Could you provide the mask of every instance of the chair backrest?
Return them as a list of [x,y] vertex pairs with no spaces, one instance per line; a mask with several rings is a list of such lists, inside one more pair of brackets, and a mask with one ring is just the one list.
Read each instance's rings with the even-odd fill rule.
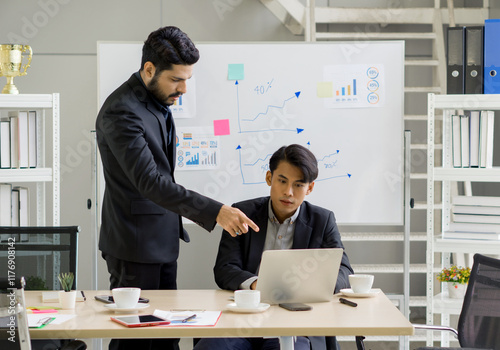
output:
[[490,349],[500,349],[500,260],[484,256],[480,254],[474,254],[474,261],[461,313],[459,318],[458,331],[460,345],[464,347]]
[[31,350],[31,346],[24,295],[24,278],[12,278],[12,276],[7,278],[0,278],[0,348],[3,350]]
[[[61,272],[73,272],[75,276],[73,290],[77,288],[77,254],[78,234],[80,230],[78,226],[38,227],[10,227],[2,226],[0,229],[0,266],[8,266],[9,258],[7,253],[10,247],[14,246],[15,250],[15,260],[10,263],[15,264],[16,276],[24,276],[26,280],[26,290],[58,290],[60,287],[57,276]],[[7,274],[7,269],[0,270],[0,277],[9,277]]]

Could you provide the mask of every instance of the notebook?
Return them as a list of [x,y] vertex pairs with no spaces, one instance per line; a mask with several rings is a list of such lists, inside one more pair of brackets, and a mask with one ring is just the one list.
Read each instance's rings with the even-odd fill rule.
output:
[[313,302],[323,302],[332,300],[343,252],[343,248],[330,248],[326,249],[301,249],[279,250],[267,250],[263,252],[262,258],[259,270],[256,289],[260,290],[262,303],[276,304],[288,302],[298,302],[302,303]]

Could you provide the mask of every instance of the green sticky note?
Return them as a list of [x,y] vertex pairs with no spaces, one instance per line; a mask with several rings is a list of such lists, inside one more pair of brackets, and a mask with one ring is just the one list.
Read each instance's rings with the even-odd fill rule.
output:
[[243,80],[244,78],[244,64],[228,64],[228,80]]
[[333,83],[331,82],[318,82],[317,85],[317,96],[320,98],[326,98],[333,97]]

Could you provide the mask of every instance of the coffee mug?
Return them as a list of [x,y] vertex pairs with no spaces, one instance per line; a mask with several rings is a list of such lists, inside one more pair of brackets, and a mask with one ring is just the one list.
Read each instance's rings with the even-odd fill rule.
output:
[[118,309],[119,308],[134,308],[137,304],[140,296],[141,290],[140,288],[130,288],[124,287],[122,288],[116,288],[112,289],[112,293],[114,301]]
[[373,275],[359,274],[355,274],[353,275],[349,275],[349,281],[352,289],[354,293],[367,293],[371,290],[372,284],[373,286],[374,277]]
[[234,299],[237,306],[237,307],[242,308],[249,309],[253,309],[258,307],[260,303],[260,291],[258,290],[236,290],[234,293]]

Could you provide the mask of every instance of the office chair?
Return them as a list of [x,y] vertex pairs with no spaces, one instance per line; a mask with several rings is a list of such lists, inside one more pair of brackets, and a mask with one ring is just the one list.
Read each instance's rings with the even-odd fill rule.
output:
[[[0,278],[0,348],[3,350],[31,350],[32,346],[30,338],[27,314],[25,304],[24,291],[25,281],[22,276],[21,278]],[[73,340],[64,343],[58,350],[84,350],[88,348],[83,341],[77,340]]]
[[[8,259],[6,254],[1,252],[7,252],[10,244],[15,243],[16,253],[16,272],[17,276],[24,276],[26,281],[26,290],[58,290],[60,287],[57,277],[59,272],[73,272],[75,278],[73,288],[76,289],[77,285],[77,260],[78,234],[81,229],[77,226],[59,226],[55,227],[47,226],[37,226],[21,227],[1,226],[0,229],[0,266],[7,266]],[[4,271],[0,270],[0,277],[7,277],[6,268]]]
[[422,347],[416,350],[447,349],[489,349],[500,350],[500,260],[484,256],[480,254],[474,254],[474,261],[469,281],[459,319],[457,330],[449,327],[425,325],[414,325],[416,329],[437,330],[443,331],[444,330],[453,332],[458,338],[461,348]]

